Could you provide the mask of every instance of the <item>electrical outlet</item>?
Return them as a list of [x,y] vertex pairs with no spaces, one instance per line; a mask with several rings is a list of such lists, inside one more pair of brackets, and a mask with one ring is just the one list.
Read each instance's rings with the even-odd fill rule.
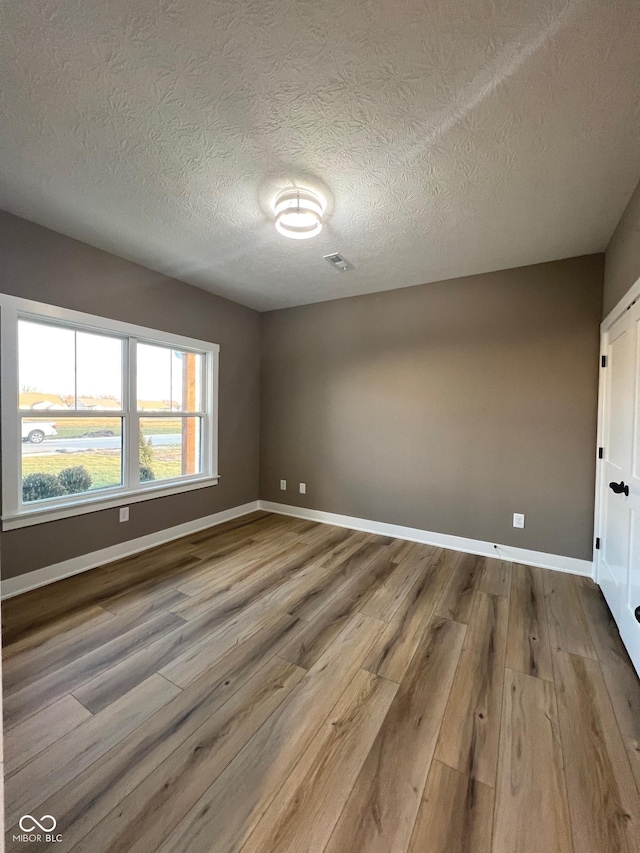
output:
[[129,507],[121,507],[119,511],[119,521],[122,522],[128,522],[129,520]]
[[281,479],[280,482],[280,490],[286,490],[287,486],[287,482],[285,479]]
[[302,494],[306,494],[306,484],[304,483],[300,483],[299,486],[299,493]]
[[525,528],[525,515],[521,513],[513,513],[513,528]]

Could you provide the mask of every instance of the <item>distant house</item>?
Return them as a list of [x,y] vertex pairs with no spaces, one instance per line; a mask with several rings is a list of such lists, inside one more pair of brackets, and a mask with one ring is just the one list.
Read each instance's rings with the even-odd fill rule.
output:
[[84,397],[78,398],[77,405],[77,409],[84,409],[96,411],[102,411],[106,410],[117,411],[121,410],[121,405],[115,399],[102,399]]
[[68,409],[68,406],[64,404],[61,400],[59,402],[55,402],[50,400],[42,400],[32,404],[30,408],[33,410],[54,410],[58,411]]
[[[74,408],[73,405],[67,405],[60,396],[38,392],[22,392],[20,396],[20,408],[43,411],[59,411]],[[80,410],[95,411],[117,411],[121,410],[121,404],[113,398],[93,398],[85,396],[78,398],[76,408]],[[65,398],[71,402],[72,396]]]
[[172,402],[168,400],[161,401],[155,400],[145,400],[139,402],[139,410],[142,411],[172,411],[170,410],[180,411],[181,407],[180,403],[176,401]]
[[59,410],[67,408],[61,397],[58,395],[34,391],[21,391],[19,395],[19,405],[21,409],[28,409],[43,410],[54,409]]

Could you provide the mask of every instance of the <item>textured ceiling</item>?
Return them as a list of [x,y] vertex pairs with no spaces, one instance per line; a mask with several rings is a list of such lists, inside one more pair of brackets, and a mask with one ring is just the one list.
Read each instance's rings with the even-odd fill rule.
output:
[[[1,10],[0,63],[3,100],[0,121],[1,207],[44,225],[261,310],[404,286],[603,250],[640,174],[640,2],[633,0],[132,0],[5,0]],[[309,241],[292,241],[276,234],[268,205],[276,191],[294,183],[325,188],[331,206],[323,234]],[[338,250],[355,266],[349,273],[337,273],[321,257]]]

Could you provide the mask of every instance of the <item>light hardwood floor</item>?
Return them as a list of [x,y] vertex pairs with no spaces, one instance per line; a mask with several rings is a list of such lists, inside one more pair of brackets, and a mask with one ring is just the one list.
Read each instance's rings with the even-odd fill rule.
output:
[[[640,848],[640,687],[599,590],[586,579],[259,512],[8,601],[3,609],[7,850],[118,851],[125,853],[503,853],[637,853]],[[54,815],[63,842],[49,845],[13,841],[21,815]]]

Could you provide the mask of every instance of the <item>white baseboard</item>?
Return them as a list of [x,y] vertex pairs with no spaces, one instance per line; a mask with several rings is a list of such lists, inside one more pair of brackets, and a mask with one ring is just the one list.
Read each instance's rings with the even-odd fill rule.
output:
[[1,599],[6,599],[91,569],[236,518],[260,509],[266,511],[371,533],[389,536],[474,554],[498,558],[533,566],[593,577],[593,565],[590,561],[507,546],[466,538],[348,516],[265,501],[257,500],[166,529],[61,562],[1,582]]
[[593,565],[591,561],[508,546],[462,537],[380,522],[260,500],[260,509],[271,512],[371,533],[394,537],[473,554],[497,558],[532,566],[566,572],[593,578]]
[[145,550],[236,518],[259,509],[259,501],[255,500],[251,502],[140,537],[33,571],[1,582],[1,599],[6,599],[119,559],[127,557]]

